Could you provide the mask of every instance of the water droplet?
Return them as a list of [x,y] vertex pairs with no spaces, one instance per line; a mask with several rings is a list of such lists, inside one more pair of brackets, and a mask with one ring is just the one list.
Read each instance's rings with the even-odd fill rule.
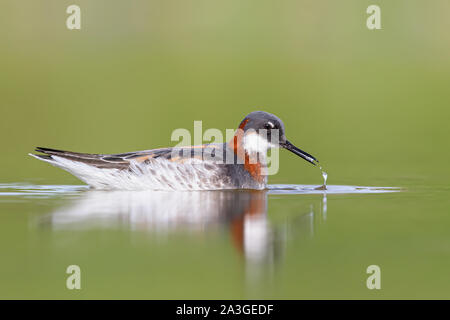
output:
[[320,169],[322,173],[323,181],[324,181],[322,186],[316,188],[316,190],[327,190],[326,186],[327,180],[327,176],[328,176],[326,172],[323,170],[322,166],[319,166],[319,170]]
[[322,170],[322,174],[324,181],[323,185],[326,186],[327,178],[327,173],[326,172]]

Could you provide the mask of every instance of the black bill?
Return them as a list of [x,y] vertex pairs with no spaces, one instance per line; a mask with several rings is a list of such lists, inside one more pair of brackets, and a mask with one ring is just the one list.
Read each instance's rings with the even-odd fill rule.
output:
[[286,149],[299,156],[309,162],[315,165],[318,163],[318,160],[313,156],[304,151],[303,151],[295,146],[287,140],[286,141],[285,143],[280,143],[280,145],[281,147]]

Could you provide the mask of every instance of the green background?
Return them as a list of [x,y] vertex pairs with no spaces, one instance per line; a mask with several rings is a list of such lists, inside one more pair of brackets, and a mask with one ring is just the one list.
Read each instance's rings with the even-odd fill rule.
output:
[[[68,235],[35,230],[28,222],[59,204],[49,201],[8,199],[0,203],[1,256],[0,297],[40,297],[225,298],[264,297],[297,298],[399,297],[448,298],[450,286],[449,182],[450,52],[450,2],[445,0],[425,1],[265,1],[135,1],[75,1],[81,8],[81,30],[66,29],[66,9],[73,1],[23,1],[3,0],[0,6],[0,126],[1,145],[0,176],[2,183],[79,184],[72,176],[27,156],[37,146],[96,153],[115,153],[175,145],[169,138],[175,128],[193,129],[193,120],[203,120],[203,128],[235,128],[247,113],[260,109],[276,114],[285,122],[288,139],[320,160],[328,174],[329,184],[404,187],[406,192],[385,195],[329,196],[330,220],[312,240],[288,247],[281,271],[261,285],[266,289],[250,293],[246,292],[241,267],[222,233],[205,242],[182,234],[173,235],[164,247],[155,242],[132,246],[121,241],[130,231],[93,231],[63,250],[56,245]],[[91,279],[98,279],[98,288],[72,293],[50,279],[65,266],[70,255],[87,264],[91,256],[100,257],[92,267]],[[323,180],[319,171],[291,154],[281,151],[280,172],[269,179],[271,183],[319,184]],[[289,225],[296,208],[321,202],[318,196],[269,197],[269,219],[275,226],[285,215]],[[375,293],[364,288],[366,266],[373,263],[387,266],[384,289]],[[381,6],[382,30],[367,30],[366,9],[371,3]],[[102,236],[110,240],[93,247]]]

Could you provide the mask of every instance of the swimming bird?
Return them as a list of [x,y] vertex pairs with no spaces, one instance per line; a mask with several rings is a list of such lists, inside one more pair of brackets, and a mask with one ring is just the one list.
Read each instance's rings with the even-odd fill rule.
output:
[[42,154],[30,154],[30,155],[67,171],[92,187],[98,189],[149,190],[210,190],[233,189],[265,189],[267,184],[267,153],[270,148],[280,147],[288,150],[314,165],[318,163],[316,158],[296,147],[286,139],[284,124],[276,115],[261,111],[254,111],[247,115],[241,122],[232,139],[225,143],[213,143],[196,146],[164,148],[115,154],[94,154],[73,152],[40,147],[34,150]]

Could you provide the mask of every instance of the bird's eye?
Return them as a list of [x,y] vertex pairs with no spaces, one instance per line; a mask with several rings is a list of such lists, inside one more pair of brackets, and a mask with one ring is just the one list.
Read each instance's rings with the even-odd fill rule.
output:
[[275,126],[274,125],[272,122],[267,122],[265,125],[265,129],[271,130],[269,129],[274,129]]

